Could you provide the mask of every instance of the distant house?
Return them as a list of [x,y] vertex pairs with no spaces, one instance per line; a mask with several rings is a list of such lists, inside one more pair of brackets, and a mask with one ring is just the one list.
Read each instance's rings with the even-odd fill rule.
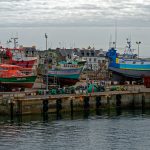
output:
[[99,70],[102,64],[104,64],[108,65],[108,62],[106,56],[106,52],[101,49],[99,50],[95,50],[89,49],[91,50],[87,49],[82,49],[84,50],[80,50],[80,52],[79,56],[83,59],[87,61],[85,65],[85,69],[90,70],[95,70],[93,71]]
[[61,59],[71,59],[72,56],[74,52],[74,49],[67,49],[63,48],[63,49],[58,48],[56,49],[57,53],[59,53],[61,57]]
[[108,62],[106,56],[106,52],[101,49],[100,50],[88,49],[82,49],[77,48],[73,49],[56,49],[57,52],[59,52],[63,59],[72,59],[73,55],[75,55],[79,57],[79,58],[87,61],[85,65],[84,69],[91,70],[99,70],[101,66],[101,65],[105,63],[106,65],[107,66],[108,66]]
[[61,60],[62,58],[61,54],[55,49],[47,49],[49,50],[38,51],[39,61],[39,68],[41,73],[45,73],[47,71],[47,67],[51,68],[52,65],[57,64],[57,62]]
[[23,50],[27,58],[28,57],[36,57],[37,55],[37,51],[35,46],[31,46],[33,47],[22,47]]

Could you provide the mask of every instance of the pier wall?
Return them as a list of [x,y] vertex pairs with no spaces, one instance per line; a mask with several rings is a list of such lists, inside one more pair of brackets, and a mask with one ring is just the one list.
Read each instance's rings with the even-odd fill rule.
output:
[[7,94],[7,93],[0,94],[0,114],[22,115],[31,114],[51,113],[70,112],[85,110],[109,109],[122,108],[122,109],[129,108],[150,108],[150,89],[146,91],[115,91],[101,92],[85,94],[75,94],[53,95],[36,95],[36,93],[33,93],[29,95],[22,93]]

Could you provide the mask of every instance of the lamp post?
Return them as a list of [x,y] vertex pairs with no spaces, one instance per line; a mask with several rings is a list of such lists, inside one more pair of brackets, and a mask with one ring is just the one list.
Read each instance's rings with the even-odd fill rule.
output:
[[139,57],[139,46],[141,43],[141,41],[137,41],[136,43],[138,46],[138,59]]
[[47,39],[48,37],[46,33],[45,33],[46,47],[46,92],[48,92],[48,58],[47,45]]

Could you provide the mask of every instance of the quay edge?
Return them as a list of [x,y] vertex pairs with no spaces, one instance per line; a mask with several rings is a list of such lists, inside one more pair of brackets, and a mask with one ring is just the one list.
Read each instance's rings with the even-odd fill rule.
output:
[[37,95],[35,91],[31,92],[27,94],[25,92],[17,93],[1,93],[0,96],[0,114],[5,114],[13,116],[18,115],[36,114],[51,113],[70,112],[72,113],[76,111],[89,110],[119,108],[125,109],[126,108],[150,108],[150,89],[139,89],[141,90],[127,91],[114,91],[100,92],[84,94],[74,94],[52,95]]

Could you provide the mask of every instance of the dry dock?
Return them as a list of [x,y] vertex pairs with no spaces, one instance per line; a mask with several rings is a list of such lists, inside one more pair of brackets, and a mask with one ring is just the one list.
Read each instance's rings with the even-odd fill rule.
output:
[[108,91],[104,92],[86,93],[67,94],[55,95],[37,95],[37,91],[22,92],[0,93],[0,114],[6,114],[11,115],[12,118],[15,115],[38,114],[43,113],[53,113],[66,112],[70,112],[72,115],[74,111],[87,110],[107,109],[122,108],[150,108],[150,89],[148,88],[144,88],[144,86],[137,87],[133,86],[135,87],[130,87],[125,91]]

